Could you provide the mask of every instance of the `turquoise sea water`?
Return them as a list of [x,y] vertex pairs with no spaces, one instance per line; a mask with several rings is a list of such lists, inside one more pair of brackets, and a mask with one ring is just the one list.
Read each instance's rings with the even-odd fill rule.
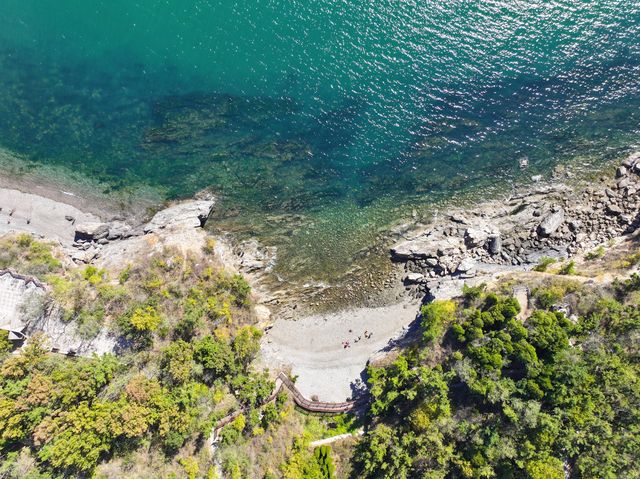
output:
[[416,207],[433,205],[475,187],[491,195],[519,176],[518,159],[526,155],[532,167],[525,174],[547,173],[558,163],[576,161],[587,168],[637,145],[640,128],[640,2],[633,0],[486,1],[310,0],[271,1],[121,0],[3,0],[0,4],[0,144],[38,163],[62,165],[103,181],[109,189],[141,184],[158,187],[168,197],[187,197],[208,186],[223,199],[217,224],[243,235],[255,235],[279,247],[282,273],[329,278],[347,270],[354,259],[392,222]]

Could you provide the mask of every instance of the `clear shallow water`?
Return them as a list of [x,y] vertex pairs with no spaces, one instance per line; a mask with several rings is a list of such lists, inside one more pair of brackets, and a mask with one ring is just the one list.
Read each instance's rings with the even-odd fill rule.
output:
[[2,0],[0,14],[0,144],[41,163],[63,165],[104,181],[111,189],[144,183],[157,187],[168,197],[186,197],[207,186],[223,197],[220,225],[243,234],[254,234],[280,247],[280,270],[287,275],[331,277],[347,270],[361,249],[372,243],[387,225],[416,206],[438,203],[476,187],[491,194],[519,176],[518,159],[528,155],[531,166],[526,175],[550,171],[555,164],[572,161],[593,165],[638,144],[640,116],[640,1],[621,0],[533,2],[507,1],[400,2],[396,1],[246,1]]

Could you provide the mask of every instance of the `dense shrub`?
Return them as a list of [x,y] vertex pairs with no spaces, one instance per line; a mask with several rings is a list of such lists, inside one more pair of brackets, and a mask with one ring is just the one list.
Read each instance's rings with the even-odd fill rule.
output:
[[453,320],[456,309],[456,304],[452,301],[442,301],[436,300],[422,307],[421,311],[423,331],[423,339],[428,342],[437,339],[442,333],[446,325]]
[[[106,326],[123,335],[124,354],[120,360],[108,355],[98,358],[69,358],[47,353],[36,336],[18,355],[6,355],[9,345],[5,335],[0,335],[0,454],[5,457],[14,451],[22,451],[7,467],[16,469],[25,454],[31,463],[29,478],[91,477],[98,464],[114,455],[126,457],[143,446],[169,460],[191,442],[190,451],[209,433],[215,421],[231,411],[246,408],[224,432],[227,441],[242,442],[246,436],[259,434],[280,420],[280,403],[263,406],[275,386],[266,373],[254,373],[248,368],[259,348],[260,331],[235,319],[251,317],[241,310],[249,304],[250,289],[244,279],[170,251],[152,256],[148,262],[128,266],[115,282],[107,273],[92,266],[65,271],[54,257],[51,247],[24,235],[9,243],[0,254],[0,265],[13,267],[20,272],[39,274],[50,284],[53,297],[63,310],[65,321],[73,321],[90,336]],[[176,461],[188,477],[197,477],[205,471],[194,457],[182,455]]]
[[573,275],[577,274],[577,270],[576,268],[575,261],[572,260],[563,265],[559,272],[559,274],[564,275]]
[[[634,438],[640,424],[640,376],[638,342],[634,339],[640,329],[640,314],[637,306],[626,306],[611,300],[598,302],[575,325],[558,312],[536,310],[524,324],[517,319],[517,303],[511,298],[487,294],[477,307],[463,310],[437,303],[424,308],[428,320],[422,322],[424,335],[431,340],[422,347],[431,349],[450,336],[437,328],[444,327],[457,342],[447,356],[434,363],[432,356],[415,349],[401,356],[388,366],[368,369],[372,400],[368,420],[371,426],[356,450],[354,465],[357,478],[424,478],[485,477],[564,478],[566,464],[574,478],[634,477],[640,445]],[[619,290],[626,291],[635,284],[632,278]]]
[[548,257],[541,257],[537,265],[533,268],[533,270],[539,272],[543,272],[547,271],[548,267],[552,264],[556,263],[557,261],[556,259]]

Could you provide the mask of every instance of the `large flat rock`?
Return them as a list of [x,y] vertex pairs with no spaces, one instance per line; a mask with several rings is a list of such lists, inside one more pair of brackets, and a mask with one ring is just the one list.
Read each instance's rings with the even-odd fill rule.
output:
[[144,227],[145,233],[151,232],[155,232],[161,229],[172,228],[198,228],[203,226],[211,213],[215,204],[215,200],[194,200],[180,203],[169,207],[157,213]]
[[64,244],[71,244],[75,236],[75,225],[81,223],[89,224],[94,223],[100,223],[100,218],[92,214],[83,212],[71,205],[36,195],[22,192],[14,189],[0,188],[0,235],[12,232],[24,232],[51,239],[59,240]]
[[541,236],[546,237],[551,235],[564,223],[565,219],[565,213],[564,209],[560,208],[560,209],[547,215],[541,222],[538,228],[538,232]]

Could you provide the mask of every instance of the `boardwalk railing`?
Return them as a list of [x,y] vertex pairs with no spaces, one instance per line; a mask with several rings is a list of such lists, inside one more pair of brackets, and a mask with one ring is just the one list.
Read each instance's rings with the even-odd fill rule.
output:
[[12,278],[23,281],[26,284],[33,283],[37,287],[42,289],[46,289],[46,286],[36,278],[31,276],[28,276],[17,273],[12,270],[8,269],[0,269],[0,276],[3,276],[7,274],[11,276]]
[[278,377],[292,394],[295,403],[301,408],[311,412],[328,413],[341,413],[349,411],[355,407],[356,403],[355,401],[342,402],[324,402],[309,400],[303,396],[286,374],[280,371]]
[[[302,395],[293,382],[285,373],[281,372],[277,375],[276,386],[270,396],[265,399],[262,403],[262,406],[274,400],[284,386],[289,390],[296,405],[301,408],[307,411],[319,413],[337,414],[347,412],[353,409],[357,405],[357,401],[335,402],[325,402],[309,400]],[[247,409],[243,407],[226,416],[217,422],[213,429],[211,440],[212,443],[217,441],[219,431],[234,420]]]

